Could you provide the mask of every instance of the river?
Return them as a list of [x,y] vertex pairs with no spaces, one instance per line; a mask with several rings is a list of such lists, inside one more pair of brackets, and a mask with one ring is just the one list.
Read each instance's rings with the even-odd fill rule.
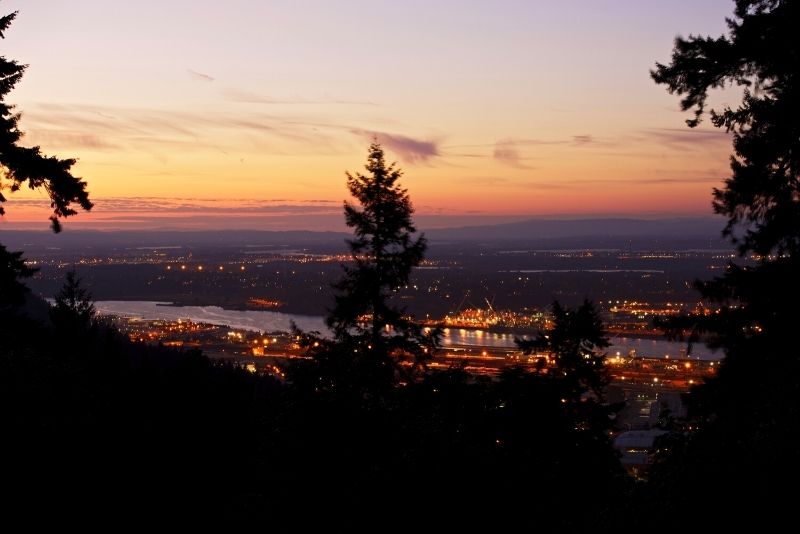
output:
[[[224,309],[217,306],[174,306],[169,303],[150,301],[97,301],[94,305],[99,314],[135,317],[151,320],[167,320],[188,319],[192,321],[227,326],[237,329],[266,332],[289,331],[293,322],[302,330],[327,332],[323,317],[288,314],[279,312],[254,310],[241,311]],[[612,337],[608,355],[628,355],[633,349],[638,356],[651,357],[685,357],[686,343],[677,342],[656,338]],[[480,330],[449,328],[444,330],[443,346],[462,346],[496,348],[515,348],[514,334],[504,333],[496,333]],[[718,360],[721,355],[712,351],[702,344],[694,344],[691,358],[706,360]]]

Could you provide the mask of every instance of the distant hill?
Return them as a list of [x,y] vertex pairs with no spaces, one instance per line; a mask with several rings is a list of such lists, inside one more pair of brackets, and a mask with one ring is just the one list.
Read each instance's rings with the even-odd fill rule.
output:
[[428,230],[426,234],[432,239],[477,240],[531,240],[585,237],[682,237],[719,238],[724,224],[721,219],[709,217],[686,218],[645,219],[629,218],[559,219],[533,219],[519,222],[490,225]]
[[708,217],[687,217],[655,219],[620,218],[566,219],[532,219],[518,222],[454,228],[430,229],[426,234],[432,246],[439,246],[477,243],[488,245],[549,249],[578,249],[582,248],[648,250],[731,249],[730,243],[720,237],[724,222],[718,218]]
[[350,234],[331,232],[294,231],[227,230],[209,231],[180,231],[174,230],[152,231],[115,231],[71,230],[67,227],[62,233],[58,234],[47,231],[0,231],[0,242],[13,250],[21,249],[26,250],[42,247],[60,249],[75,247],[87,248],[94,247],[111,247],[134,248],[181,246],[195,247],[200,246],[210,246],[221,247],[230,246],[241,247],[250,245],[257,246],[305,246],[337,242],[341,243]]
[[[572,219],[532,219],[513,223],[447,228],[423,229],[432,246],[473,242],[506,246],[510,243],[547,248],[664,248],[668,249],[689,248],[730,248],[729,244],[721,238],[722,219],[710,217],[688,217],[655,219],[616,218]],[[213,247],[217,248],[259,246],[341,249],[350,234],[339,232],[232,230],[204,231],[121,231],[111,232],[79,230],[70,231],[68,227],[63,233],[57,235],[47,232],[6,230],[0,233],[0,241],[10,249],[32,251],[43,248],[67,250],[72,249],[114,248],[187,247]]]

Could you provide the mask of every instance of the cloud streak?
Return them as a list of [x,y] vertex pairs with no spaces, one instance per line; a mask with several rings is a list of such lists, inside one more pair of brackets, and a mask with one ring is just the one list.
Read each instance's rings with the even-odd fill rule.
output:
[[727,133],[721,130],[710,130],[682,128],[662,128],[658,129],[643,130],[643,135],[647,138],[653,140],[662,145],[675,149],[683,151],[689,151],[711,146],[718,147],[731,145],[731,136]]
[[191,69],[187,69],[187,72],[191,78],[198,81],[207,82],[212,82],[216,79],[209,75],[202,73],[196,71]]
[[464,153],[456,154],[460,157],[468,157],[473,158],[490,157],[496,161],[508,166],[521,169],[533,169],[537,168],[526,164],[526,160],[539,159],[526,155],[526,151],[536,147],[548,147],[555,150],[572,149],[577,147],[608,148],[620,146],[621,142],[610,140],[599,140],[588,134],[574,135],[569,138],[544,139],[540,138],[507,138],[496,141],[493,145],[455,145],[446,148],[459,150],[468,149],[491,149],[491,155],[476,153]]
[[520,153],[518,148],[519,142],[509,139],[496,142],[495,144],[492,156],[494,159],[512,167],[529,169],[533,168],[523,163],[524,158]]
[[174,111],[153,109],[117,108],[83,105],[57,104],[33,104],[25,106],[24,127],[32,141],[48,149],[70,149],[136,151],[149,153],[160,160],[169,158],[173,155],[193,152],[222,153],[239,160],[243,152],[257,152],[261,154],[281,154],[302,147],[312,147],[324,153],[340,153],[348,148],[341,134],[350,130],[351,126],[332,123],[326,126],[312,126],[296,117],[248,111],[235,113]]
[[592,135],[573,135],[573,143],[579,146],[591,144],[595,141]]
[[712,171],[681,172],[677,171],[654,171],[658,174],[664,173],[666,176],[641,177],[636,179],[624,178],[581,178],[559,179],[510,178],[501,176],[475,177],[466,177],[458,179],[458,183],[472,188],[476,187],[515,190],[567,190],[577,188],[584,189],[591,186],[604,187],[612,187],[625,186],[632,188],[676,184],[706,184],[710,186],[717,184],[722,180],[720,173]]
[[421,140],[402,135],[383,132],[359,130],[352,130],[352,133],[366,140],[371,140],[375,138],[386,148],[394,152],[405,162],[411,164],[429,163],[434,158],[440,156],[440,148],[437,142],[430,140]]
[[[223,200],[190,198],[136,197],[101,197],[93,199],[95,207],[91,215],[104,217],[108,214],[152,213],[164,215],[171,214],[228,214],[233,216],[241,214],[281,215],[324,214],[341,214],[340,202],[333,200],[300,200],[278,199],[271,200],[249,199],[227,199]],[[44,199],[11,199],[15,207],[44,208],[49,207],[49,201]]]
[[97,150],[146,153],[162,164],[190,153],[221,154],[241,164],[245,154],[271,155],[304,154],[335,154],[352,153],[351,134],[367,140],[376,135],[387,149],[394,151],[403,161],[413,164],[429,163],[441,154],[438,141],[418,139],[402,134],[377,131],[357,123],[371,123],[374,119],[321,120],[309,117],[302,109],[299,115],[286,112],[267,112],[250,107],[232,111],[193,111],[114,107],[77,104],[32,103],[27,105],[23,128],[34,142],[46,150]]
[[117,145],[110,142],[98,135],[69,130],[36,130],[28,134],[26,138],[31,144],[39,146],[43,145],[47,147],[51,150],[68,150],[77,147],[82,149],[97,150],[115,150],[121,148]]
[[377,106],[376,103],[369,101],[345,100],[337,99],[310,99],[297,96],[288,98],[277,98],[249,91],[232,88],[221,90],[221,96],[226,100],[231,102],[257,104],[331,104],[361,106]]

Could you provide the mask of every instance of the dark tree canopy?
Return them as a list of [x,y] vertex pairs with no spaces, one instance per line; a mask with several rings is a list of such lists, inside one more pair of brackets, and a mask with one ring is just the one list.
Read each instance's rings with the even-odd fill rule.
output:
[[562,412],[569,422],[569,427],[579,430],[583,436],[591,435],[594,441],[608,444],[608,433],[613,427],[613,415],[618,408],[604,403],[604,391],[609,379],[607,370],[604,365],[605,349],[610,345],[600,316],[593,304],[588,300],[576,308],[565,308],[557,301],[552,304],[553,329],[541,333],[534,339],[516,339],[518,346],[525,354],[544,353],[553,363],[552,367],[546,367],[541,359],[538,368],[537,387],[548,390],[560,400]]
[[[0,216],[5,213],[3,203],[7,200],[3,193],[5,189],[15,192],[25,185],[32,189],[44,188],[48,193],[53,211],[50,219],[53,231],[57,232],[61,230],[60,219],[77,213],[71,204],[76,203],[85,210],[90,210],[92,206],[86,190],[87,183],[71,174],[71,167],[76,163],[75,159],[62,159],[42,154],[39,147],[23,147],[18,145],[23,135],[17,126],[21,116],[6,100],[7,95],[21,79],[27,66],[0,56]],[[16,12],[0,18],[0,38],[4,38],[6,31],[17,15]]]
[[[800,128],[800,90],[797,24],[800,19],[800,6],[794,0],[737,0],[734,17],[728,20],[729,34],[715,38],[695,36],[676,39],[671,64],[657,64],[651,74],[656,83],[667,85],[668,92],[680,94],[682,110],[694,110],[694,118],[687,121],[690,127],[696,126],[703,117],[709,90],[732,85],[744,87],[744,96],[739,106],[709,111],[714,126],[727,129],[733,135],[734,153],[731,158],[732,176],[725,181],[725,187],[714,190],[714,210],[730,219],[725,233],[735,239],[742,254],[798,253],[800,245]],[[737,230],[743,230],[745,234],[737,237]]]

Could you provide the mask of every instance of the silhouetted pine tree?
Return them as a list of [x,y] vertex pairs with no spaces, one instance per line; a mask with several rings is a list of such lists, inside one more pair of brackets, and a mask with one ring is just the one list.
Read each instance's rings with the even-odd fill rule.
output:
[[406,315],[405,310],[393,301],[394,293],[408,283],[413,268],[423,260],[426,244],[424,236],[415,236],[416,229],[412,221],[413,208],[407,191],[397,183],[403,172],[393,163],[387,165],[382,147],[376,141],[369,146],[366,168],[369,174],[347,173],[347,187],[359,205],[344,202],[346,224],[354,230],[354,238],[348,241],[353,265],[343,265],[344,277],[333,286],[337,290],[335,305],[325,320],[335,336],[332,341],[313,339],[312,352],[328,377],[341,376],[344,380],[387,385],[394,383],[399,369],[398,360],[410,357],[417,365],[430,358],[438,343],[438,332],[426,333]]
[[688,126],[696,127],[703,115],[709,90],[730,85],[745,87],[739,107],[709,111],[713,124],[732,134],[734,153],[731,157],[731,174],[723,188],[714,189],[714,210],[729,218],[725,232],[737,246],[742,261],[730,264],[724,276],[697,285],[704,299],[721,307],[719,314],[683,318],[669,325],[674,334],[689,327],[709,335],[711,344],[725,349],[725,357],[716,376],[693,390],[689,398],[692,432],[673,445],[672,454],[653,471],[653,486],[661,490],[657,498],[663,517],[671,517],[702,499],[710,506],[724,506],[724,513],[712,519],[736,524],[743,520],[778,521],[791,511],[784,485],[800,476],[800,415],[798,407],[800,356],[797,348],[800,254],[800,61],[796,28],[800,15],[799,3],[789,0],[737,0],[733,19],[728,19],[729,34],[717,38],[701,37],[677,38],[670,65],[657,65],[651,77],[682,97],[681,108],[696,111]]
[[[18,145],[23,135],[17,126],[21,115],[14,111],[14,107],[6,102],[6,97],[23,76],[26,66],[0,55],[0,217],[5,213],[3,203],[7,200],[2,191],[7,189],[14,193],[24,185],[32,189],[44,188],[48,193],[53,211],[50,219],[53,231],[58,232],[61,228],[59,219],[77,214],[70,204],[77,203],[85,210],[91,209],[85,182],[71,174],[70,170],[75,160],[44,156],[38,147],[27,148]],[[20,296],[24,297],[25,289],[19,279],[31,276],[35,272],[24,266],[20,253],[11,253],[0,245],[0,310],[21,304]],[[5,32],[16,17],[16,12],[0,18],[0,38],[5,38]]]
[[[26,68],[15,61],[0,57],[0,165],[3,171],[0,177],[0,183],[7,187],[13,192],[18,190],[26,183],[31,189],[44,188],[50,197],[53,213],[50,218],[53,230],[60,231],[60,218],[78,213],[70,206],[74,201],[87,211],[93,206],[89,200],[85,182],[71,174],[70,169],[75,163],[75,159],[61,159],[43,155],[38,147],[23,147],[17,146],[23,134],[18,128],[20,114],[14,112],[14,107],[5,101],[8,94],[21,79]],[[5,38],[5,32],[16,17],[16,12],[0,18],[0,38]],[[0,187],[0,216],[5,213],[2,204],[6,199]]]
[[51,318],[56,328],[60,331],[70,334],[79,334],[90,329],[94,320],[96,311],[90,293],[82,284],[75,271],[71,270],[66,273],[65,283],[55,298],[55,302],[51,310]]

